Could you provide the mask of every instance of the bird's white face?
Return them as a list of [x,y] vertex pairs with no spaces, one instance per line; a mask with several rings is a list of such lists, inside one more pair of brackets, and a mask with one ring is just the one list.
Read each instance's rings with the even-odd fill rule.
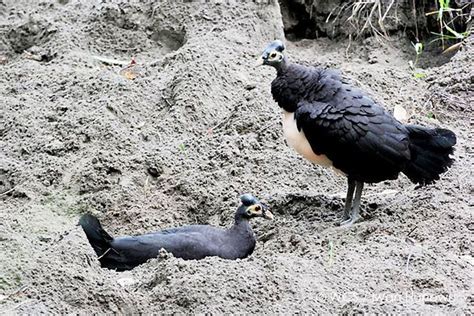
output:
[[274,50],[270,52],[265,52],[263,55],[258,58],[256,66],[265,65],[275,65],[279,63],[284,59],[284,55],[283,53],[276,50]]
[[262,217],[268,219],[273,219],[273,214],[269,211],[269,207],[265,204],[259,201],[255,197],[250,194],[243,194],[240,198],[242,203],[237,211],[237,214],[242,214],[245,218]]
[[279,67],[279,64],[283,62],[284,58],[284,46],[282,42],[277,40],[271,43],[267,47],[257,61],[257,66],[263,65],[267,65],[277,67]]
[[267,60],[268,60],[268,63],[278,62],[282,61],[284,57],[283,53],[275,50],[269,53]]
[[250,206],[246,209],[246,213],[248,217],[263,217],[267,219],[273,219],[273,215],[268,209],[264,209],[264,207],[260,204],[256,204],[251,206]]

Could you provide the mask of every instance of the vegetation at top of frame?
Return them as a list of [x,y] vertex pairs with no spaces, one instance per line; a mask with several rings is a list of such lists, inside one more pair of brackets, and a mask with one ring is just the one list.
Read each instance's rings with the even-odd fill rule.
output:
[[[467,0],[465,4],[457,5],[457,1],[453,3],[449,0],[436,0],[437,10],[425,13],[427,17],[432,16],[436,16],[438,27],[438,31],[431,31],[430,33],[436,37],[428,43],[441,42],[444,53],[454,51],[460,48],[464,45],[465,39],[470,35],[472,22],[471,10],[473,3]],[[463,0],[458,2],[463,3]]]

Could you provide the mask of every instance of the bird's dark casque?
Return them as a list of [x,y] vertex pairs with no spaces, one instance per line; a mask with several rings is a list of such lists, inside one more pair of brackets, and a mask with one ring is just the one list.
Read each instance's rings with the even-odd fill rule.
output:
[[360,219],[359,211],[360,201],[364,183],[374,183],[397,178],[400,172],[404,173],[412,182],[423,185],[432,183],[453,164],[453,160],[450,156],[456,143],[456,136],[451,130],[402,124],[358,88],[352,86],[342,78],[337,70],[303,66],[289,62],[283,52],[285,48],[282,42],[277,40],[269,44],[259,59],[258,64],[273,66],[278,72],[271,85],[271,91],[274,99],[283,110],[283,127],[285,137],[290,146],[307,159],[318,164],[331,167],[347,176],[348,186],[342,225],[351,225]]
[[96,217],[90,214],[83,215],[79,221],[92,247],[98,256],[102,267],[122,271],[131,269],[143,263],[152,258],[158,257],[161,248],[177,257],[187,260],[194,259],[200,259],[210,256],[216,256],[226,259],[233,259],[244,258],[252,254],[256,243],[255,236],[249,223],[250,218],[261,217],[272,220],[273,216],[267,206],[250,194],[243,194],[241,198],[241,203],[236,212],[233,226],[227,229],[223,229],[207,225],[192,225],[172,228],[137,236],[126,236],[114,238],[105,231]]

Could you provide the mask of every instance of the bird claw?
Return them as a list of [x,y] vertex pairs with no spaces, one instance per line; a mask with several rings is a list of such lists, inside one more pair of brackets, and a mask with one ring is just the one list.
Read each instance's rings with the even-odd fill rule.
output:
[[343,219],[340,223],[340,226],[343,227],[349,227],[359,222],[363,219],[360,215],[354,216],[356,217],[351,216],[347,219]]
[[340,224],[341,224],[346,221],[351,219],[351,216],[349,212],[345,213],[344,212],[342,219],[340,220]]

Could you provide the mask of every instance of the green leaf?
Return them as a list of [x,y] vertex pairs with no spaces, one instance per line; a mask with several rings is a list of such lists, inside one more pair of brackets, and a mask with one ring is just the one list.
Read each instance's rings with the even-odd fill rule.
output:
[[450,0],[439,0],[440,8],[447,9],[449,9]]
[[451,28],[445,23],[445,25],[444,23],[446,29],[451,33],[458,39],[464,39],[465,37],[466,36],[462,34],[457,32]]
[[422,79],[426,77],[426,74],[424,73],[415,73],[413,74],[416,79]]

